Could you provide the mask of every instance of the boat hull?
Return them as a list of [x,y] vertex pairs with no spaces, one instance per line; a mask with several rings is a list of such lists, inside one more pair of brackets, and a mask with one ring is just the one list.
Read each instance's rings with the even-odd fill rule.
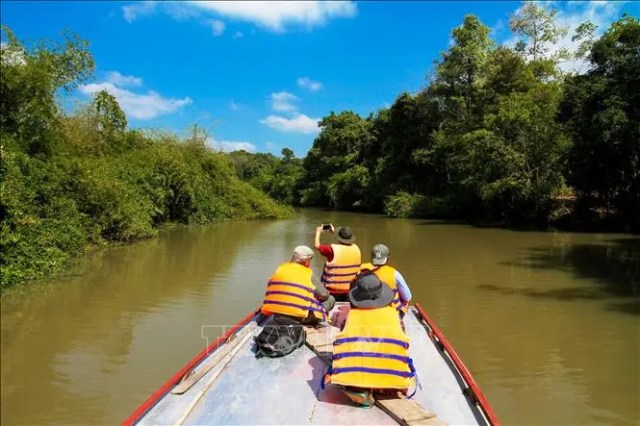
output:
[[[137,409],[123,424],[363,424],[398,424],[395,420],[379,408],[365,409],[355,407],[338,386],[330,385],[321,390],[321,383],[328,366],[309,347],[302,347],[284,358],[256,358],[252,336],[258,335],[265,323],[258,313],[247,316],[217,341],[191,361]],[[492,425],[499,424],[488,403],[451,346],[419,305],[411,308],[404,319],[405,329],[410,338],[410,353],[420,382],[413,399],[437,417],[438,421],[450,424],[469,424]],[[184,376],[210,366],[212,358],[216,364],[182,394],[171,393]],[[332,323],[337,326],[345,317],[349,306],[340,304],[332,312]],[[334,334],[337,329],[326,329]]]

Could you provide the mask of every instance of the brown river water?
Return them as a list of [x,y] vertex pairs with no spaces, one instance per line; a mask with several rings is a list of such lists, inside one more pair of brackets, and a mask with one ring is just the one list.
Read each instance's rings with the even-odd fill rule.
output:
[[[420,220],[389,219],[378,216],[302,209],[294,218],[286,220],[223,223],[205,227],[171,230],[156,239],[105,250],[80,259],[63,276],[2,294],[1,329],[1,424],[114,424],[121,421],[220,332],[260,304],[267,278],[280,262],[288,259],[293,246],[312,243],[315,225],[325,222],[352,225],[366,261],[372,244],[383,242],[391,248],[390,262],[403,273],[414,295],[450,340],[505,425],[581,425],[590,424],[635,425],[640,424],[640,270],[629,256],[638,256],[639,236],[522,231]],[[313,259],[314,270],[321,271],[320,255]]]

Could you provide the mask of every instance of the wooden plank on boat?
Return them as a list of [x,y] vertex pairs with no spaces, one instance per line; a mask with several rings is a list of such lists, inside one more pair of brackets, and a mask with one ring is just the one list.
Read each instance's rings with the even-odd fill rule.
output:
[[213,368],[217,365],[237,347],[237,346],[246,341],[246,337],[252,334],[257,323],[253,322],[248,324],[237,333],[231,336],[227,342],[219,351],[219,353],[214,356],[196,369],[187,373],[182,379],[171,391],[172,394],[183,394],[193,386]]
[[[436,415],[423,408],[417,401],[401,398],[391,398],[389,399],[376,399],[376,405],[395,420],[399,424],[405,426],[416,426],[420,425],[439,426],[448,424],[438,419]],[[317,354],[326,364],[330,366],[332,362],[333,344],[334,335],[338,330],[332,327],[321,327],[317,328],[305,326],[307,346]]]
[[[222,372],[225,367],[233,358],[242,347],[249,339],[252,335],[253,329],[255,327],[251,327],[244,335],[237,334],[238,338],[235,339],[234,346],[225,352],[224,356],[219,364],[220,368],[209,377],[207,382],[191,401],[181,416],[174,425],[178,426],[182,425],[191,413],[193,409],[206,393]],[[250,324],[244,328],[248,328],[251,324]]]
[[316,328],[309,326],[304,327],[306,334],[306,345],[314,352],[326,363],[330,365],[333,351],[334,329],[331,327],[324,327]]
[[425,409],[415,401],[407,399],[394,398],[388,399],[376,399],[376,405],[388,414],[401,425],[410,426],[426,425],[433,426],[439,426],[448,424],[435,417],[437,416]]

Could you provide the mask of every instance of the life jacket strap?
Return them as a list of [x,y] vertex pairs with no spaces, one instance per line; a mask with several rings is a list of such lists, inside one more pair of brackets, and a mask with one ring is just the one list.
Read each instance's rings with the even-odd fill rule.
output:
[[383,353],[373,352],[361,352],[356,351],[352,352],[347,352],[335,354],[333,356],[333,360],[338,360],[343,358],[356,357],[382,358],[387,359],[392,359],[406,363],[410,361],[410,357],[400,355]]
[[340,269],[355,268],[359,268],[360,266],[359,264],[347,265],[329,265],[325,264],[324,269],[327,270]]
[[309,294],[313,294],[312,290],[305,286],[300,284],[290,282],[282,281],[269,281],[268,283],[268,287],[274,285],[279,285],[293,287],[301,289],[305,291]]
[[339,338],[334,341],[334,346],[339,345],[345,343],[362,342],[367,343],[385,343],[394,344],[402,347],[408,350],[409,346],[409,343],[404,341],[395,339],[387,338],[363,337],[348,337],[344,338]]
[[403,371],[391,369],[387,369],[367,367],[342,367],[333,369],[333,374],[337,374],[353,372],[361,372],[375,374],[389,375],[393,375],[405,378],[409,378],[414,376],[414,373],[410,372]]

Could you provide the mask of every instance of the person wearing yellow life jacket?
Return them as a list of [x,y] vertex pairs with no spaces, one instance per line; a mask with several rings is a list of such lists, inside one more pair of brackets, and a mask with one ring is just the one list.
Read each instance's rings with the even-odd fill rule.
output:
[[345,300],[350,288],[351,283],[359,271],[361,263],[361,253],[359,247],[355,244],[355,240],[352,229],[348,226],[344,226],[339,229],[337,233],[339,244],[324,245],[320,243],[320,235],[323,230],[322,225],[316,229],[315,240],[315,247],[326,260],[321,278],[321,281],[332,295]]
[[380,280],[388,285],[394,292],[394,297],[391,303],[394,308],[400,313],[401,318],[405,315],[408,309],[412,296],[411,292],[402,274],[396,269],[388,264],[388,259],[390,254],[389,249],[385,244],[376,244],[372,249],[372,255],[371,262],[362,264],[360,274],[370,271],[374,273]]
[[375,394],[382,392],[398,392],[405,395],[414,380],[415,372],[408,352],[409,338],[402,329],[397,311],[390,304],[394,296],[393,291],[374,274],[367,274],[358,278],[348,295],[351,305],[343,330],[336,336],[333,347],[332,365],[323,381],[323,386],[328,383],[342,385],[344,393],[357,404],[363,406],[371,406],[375,401]]
[[289,317],[303,323],[311,323],[325,320],[327,312],[333,308],[335,300],[324,287],[314,278],[310,266],[313,255],[313,250],[306,246],[297,246],[294,251],[290,262],[283,263],[278,267],[269,280],[260,312],[265,315],[281,315]]

